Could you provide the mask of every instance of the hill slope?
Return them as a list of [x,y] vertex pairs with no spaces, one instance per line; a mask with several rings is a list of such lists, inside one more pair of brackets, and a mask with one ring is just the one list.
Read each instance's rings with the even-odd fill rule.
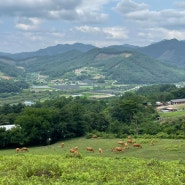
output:
[[[48,75],[52,77],[61,77],[68,73],[73,73],[73,78],[75,77],[74,70],[76,69],[93,67],[98,70],[100,74],[105,76],[105,79],[109,79],[116,80],[121,83],[164,83],[181,81],[185,80],[185,75],[184,71],[179,69],[173,68],[162,63],[156,60],[154,60],[144,55],[137,52],[132,51],[128,51],[120,52],[115,49],[105,48],[102,49],[96,48],[84,53],[75,51],[71,51],[61,55],[42,57],[37,57],[30,59],[25,60],[20,62],[19,64],[23,65],[28,72],[40,72],[41,74]],[[90,78],[92,76],[86,75]]]
[[6,56],[15,60],[23,60],[27,58],[29,58],[41,56],[54,56],[56,55],[65,53],[72,50],[76,50],[82,52],[86,52],[90,50],[91,49],[96,48],[93,46],[88,44],[76,43],[74,44],[59,44],[55,46],[52,46],[32,52],[25,52],[13,54],[3,53],[0,52],[0,56]]
[[178,41],[177,39],[173,39],[171,40],[164,40],[160,42],[144,47],[140,48],[137,48],[138,51],[141,52],[146,55],[155,59],[157,59],[173,66],[177,66],[181,68],[185,69],[185,42],[183,41]]

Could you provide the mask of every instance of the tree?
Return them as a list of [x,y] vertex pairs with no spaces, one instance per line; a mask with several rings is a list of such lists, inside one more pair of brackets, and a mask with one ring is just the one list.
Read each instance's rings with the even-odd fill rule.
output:
[[42,108],[33,108],[29,107],[31,108],[25,108],[23,112],[18,116],[15,123],[21,127],[21,132],[23,136],[23,143],[26,144],[45,144],[45,143],[49,136],[48,133],[52,133],[53,131],[53,126],[51,121],[52,119],[52,115],[50,110]]

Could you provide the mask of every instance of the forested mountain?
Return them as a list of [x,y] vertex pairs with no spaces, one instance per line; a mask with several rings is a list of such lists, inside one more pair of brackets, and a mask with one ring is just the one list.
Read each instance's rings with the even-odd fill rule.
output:
[[38,56],[54,56],[56,55],[65,53],[72,50],[76,50],[81,52],[85,52],[89,51],[89,50],[94,48],[94,46],[86,44],[78,43],[74,43],[76,44],[59,44],[55,46],[51,46],[44,49],[41,49],[37,51],[30,52],[26,52],[18,53],[14,54],[0,53],[0,56],[7,56],[15,60],[22,60],[28,58],[30,58]]
[[[15,54],[6,54],[0,53],[0,56],[5,55],[14,58],[14,63],[10,63],[0,62],[0,71],[6,74],[10,74],[15,76],[22,73],[14,66],[15,60],[17,65],[25,68],[25,72],[39,72],[40,74],[47,75],[52,78],[64,77],[76,80],[80,77],[73,72],[80,69],[92,67],[96,70],[98,75],[104,76],[104,79],[115,80],[121,83],[135,83],[139,84],[144,83],[148,84],[155,83],[173,83],[185,80],[185,52],[184,54],[185,46],[185,42],[173,39],[171,40],[166,40],[144,47],[140,47],[128,45],[112,46],[102,48],[98,48],[91,45],[82,44],[78,43],[70,45],[69,44],[53,46],[33,52],[27,52]],[[83,70],[84,73],[83,78],[91,79],[92,75]]]
[[0,74],[6,76],[13,77],[17,77],[21,75],[23,75],[23,70],[19,68],[17,68],[17,67],[14,60],[4,57],[1,57],[0,60]]
[[160,42],[152,44],[148,46],[140,48],[137,48],[139,52],[141,52],[146,55],[152,58],[157,59],[168,64],[179,67],[185,69],[185,41],[178,41],[177,39],[174,39],[170,40],[164,40]]
[[64,76],[68,73],[71,73],[72,78],[74,79],[78,76],[75,76],[74,70],[86,67],[92,67],[96,69],[107,79],[116,80],[121,83],[136,83],[140,84],[147,83],[162,83],[182,81],[185,79],[185,75],[184,71],[177,68],[173,68],[156,60],[150,58],[140,53],[133,51],[125,51],[123,52],[113,48],[96,48],[84,53],[78,52],[73,50],[68,52],[61,55],[36,57],[19,62],[19,65],[21,65],[25,68],[27,72],[39,72],[44,75],[47,75],[51,77],[60,77]]

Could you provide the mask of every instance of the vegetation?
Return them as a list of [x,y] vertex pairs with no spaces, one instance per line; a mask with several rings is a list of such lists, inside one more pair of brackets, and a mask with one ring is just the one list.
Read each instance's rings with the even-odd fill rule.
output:
[[52,155],[46,155],[41,158],[38,156],[28,155],[30,156],[17,156],[7,157],[5,156],[1,157],[0,177],[0,184],[7,184],[11,185],[16,184],[24,185],[23,184],[33,185],[56,184],[54,185],[69,184],[105,184],[109,185],[114,184],[137,184],[137,185],[141,184],[145,185],[152,184],[156,184],[160,185],[164,184],[177,185],[183,185],[185,181],[184,180],[184,165],[177,161],[173,162],[163,162],[153,159],[148,161],[141,159],[140,160],[136,159],[123,158],[119,159],[105,158],[101,158],[87,157],[82,159],[74,158],[68,158],[60,156]]
[[[22,152],[16,153],[15,149],[1,150],[0,159],[1,166],[0,167],[0,184],[26,184],[30,185],[35,184],[90,184],[125,184],[123,185],[132,184],[142,185],[155,184],[160,184],[181,185],[185,183],[184,173],[185,171],[185,160],[184,155],[185,144],[184,140],[154,139],[154,145],[150,145],[151,138],[146,139],[140,138],[134,138],[134,140],[142,144],[143,148],[134,148],[131,146],[123,152],[116,153],[110,150],[111,148],[117,146],[118,139],[106,139],[100,138],[92,139],[78,138],[63,141],[51,145],[40,147],[35,147],[29,148],[29,152]],[[69,149],[77,145],[79,149],[79,155],[70,154]],[[95,150],[95,152],[86,152],[86,146],[92,146]],[[100,146],[103,150],[102,154],[98,153],[98,149]],[[64,148],[61,148],[61,142],[65,144]],[[125,142],[127,138],[120,138]]]
[[[30,107],[26,107],[22,104],[14,105],[10,105],[6,104],[0,108],[0,124],[15,124],[17,127],[7,131],[3,128],[0,129],[0,147],[4,148],[12,146],[33,145],[46,145],[50,137],[52,143],[56,142],[62,139],[84,136],[88,133],[99,132],[103,132],[109,135],[113,134],[116,137],[122,137],[125,135],[141,135],[146,134],[159,137],[160,138],[184,138],[185,119],[181,116],[171,118],[169,122],[167,118],[159,120],[156,119],[159,115],[154,106],[147,103],[148,101],[146,96],[137,95],[133,93],[128,93],[118,98],[99,100],[91,100],[84,97],[78,97],[74,98],[70,97],[62,97],[55,99],[42,102],[38,102]],[[178,91],[173,89],[173,93]]]
[[1,86],[0,91],[0,93],[4,93],[19,92],[23,90],[21,89],[26,89],[30,86],[24,81],[20,81],[6,80],[0,80],[0,88]]

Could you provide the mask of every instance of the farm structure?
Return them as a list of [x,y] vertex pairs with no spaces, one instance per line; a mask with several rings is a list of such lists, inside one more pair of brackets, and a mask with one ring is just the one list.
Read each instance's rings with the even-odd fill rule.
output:
[[177,104],[181,104],[185,103],[185,98],[183,99],[176,99],[170,100],[169,104],[170,103],[172,105]]

